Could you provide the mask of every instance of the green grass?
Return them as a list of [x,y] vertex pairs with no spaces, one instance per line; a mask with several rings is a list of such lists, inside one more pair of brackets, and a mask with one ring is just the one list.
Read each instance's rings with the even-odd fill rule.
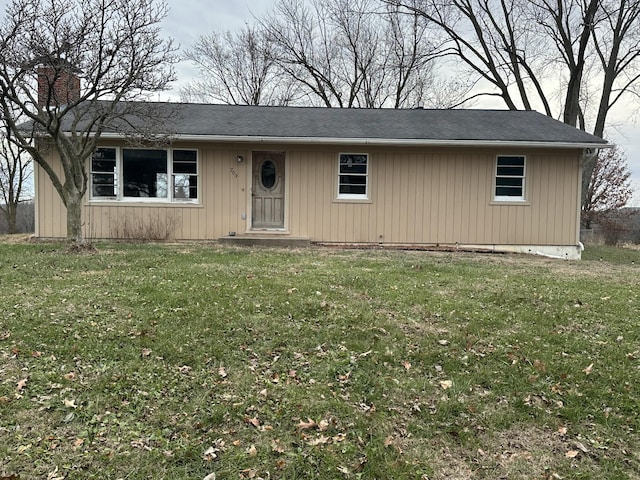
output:
[[60,244],[0,244],[0,478],[18,475],[20,479],[201,479],[214,472],[218,480],[244,478],[414,479],[577,478],[640,479],[640,328],[640,251],[589,247],[582,262],[565,262],[524,256],[375,251],[237,249],[206,245],[101,245],[94,255],[68,255]]

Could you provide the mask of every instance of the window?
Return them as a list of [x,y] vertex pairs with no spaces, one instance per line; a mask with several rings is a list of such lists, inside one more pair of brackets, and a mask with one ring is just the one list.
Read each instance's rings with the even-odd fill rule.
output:
[[498,156],[496,166],[495,201],[525,201],[525,156]]
[[343,199],[364,199],[368,198],[368,154],[340,154],[339,159],[339,173],[338,198]]
[[189,202],[195,202],[198,198],[198,177],[197,150],[167,149],[98,148],[94,153],[91,160],[91,195],[93,200],[120,200]]

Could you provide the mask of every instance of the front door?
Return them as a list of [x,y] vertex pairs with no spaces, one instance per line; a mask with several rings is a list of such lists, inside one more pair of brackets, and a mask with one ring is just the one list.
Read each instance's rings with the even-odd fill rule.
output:
[[252,229],[284,229],[285,179],[285,152],[253,152],[252,159]]

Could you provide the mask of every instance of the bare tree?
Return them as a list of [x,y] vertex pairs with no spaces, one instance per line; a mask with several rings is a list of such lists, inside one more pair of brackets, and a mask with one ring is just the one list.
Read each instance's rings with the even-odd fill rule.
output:
[[627,164],[625,155],[617,146],[600,152],[596,159],[586,193],[586,199],[582,207],[581,217],[584,228],[591,228],[594,222],[606,222],[617,216],[613,215],[627,205],[633,194],[630,178],[631,173]]
[[378,0],[312,0],[306,3],[293,0],[279,0],[272,12],[258,21],[274,46],[275,60],[284,73],[296,82],[304,94],[301,103],[331,107],[357,107],[376,108],[385,106],[394,108],[419,106],[434,101],[452,106],[462,97],[455,91],[466,91],[463,81],[448,83],[448,95],[438,95],[435,88],[440,85],[436,80],[436,60],[442,55],[441,45],[432,35],[423,17],[417,14],[409,15],[394,6],[380,7]]
[[186,58],[192,61],[200,73],[199,78],[182,88],[181,96],[184,101],[220,102],[239,105],[288,105],[295,97],[295,86],[282,73],[275,61],[272,44],[265,34],[260,28],[247,25],[236,33],[228,32],[221,34],[215,32],[200,37],[186,53]]
[[24,201],[28,181],[31,175],[32,167],[31,157],[18,145],[13,145],[11,131],[7,127],[2,116],[0,119],[0,211],[3,215],[6,221],[7,227],[7,232],[11,234],[18,232],[18,211],[20,203]]
[[[600,137],[604,136],[608,115],[613,107],[630,94],[637,96],[640,76],[640,0],[381,0],[386,4],[404,8],[409,13],[422,15],[447,36],[450,55],[460,60],[479,79],[491,87],[478,94],[499,96],[509,109],[540,109],[550,116],[562,118],[568,124],[587,130]],[[583,201],[593,164],[585,164],[583,182]]]
[[[88,183],[87,160],[97,145],[105,128],[112,127],[119,121],[141,113],[142,103],[128,101],[144,99],[146,93],[164,90],[174,78],[175,49],[171,41],[162,40],[158,25],[167,12],[166,3],[150,0],[13,0],[7,8],[5,17],[0,27],[0,111],[14,139],[48,175],[67,209],[67,237],[71,242],[84,243],[81,220],[81,207]],[[64,176],[59,175],[51,162],[53,148],[57,152]],[[27,118],[27,124],[21,123],[20,118]]]

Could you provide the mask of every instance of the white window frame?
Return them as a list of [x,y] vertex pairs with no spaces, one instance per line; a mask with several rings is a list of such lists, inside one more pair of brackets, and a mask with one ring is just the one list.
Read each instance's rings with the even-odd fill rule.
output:
[[[367,153],[342,152],[338,154],[337,185],[337,199],[342,200],[368,200],[370,197],[370,184],[369,180],[370,170],[370,155]],[[343,193],[340,192],[342,171],[341,170],[341,161],[344,156],[362,156],[366,158],[366,173],[344,173],[344,175],[356,176],[365,178],[365,194]]]
[[[153,203],[192,204],[199,204],[202,194],[202,185],[200,173],[200,153],[198,149],[190,148],[152,148],[150,149],[140,148],[118,147],[106,146],[100,146],[96,149],[110,149],[115,150],[116,164],[114,181],[116,190],[116,196],[94,196],[93,183],[94,174],[108,173],[93,170],[93,156],[89,160],[90,182],[89,189],[91,202],[120,202]],[[124,178],[123,165],[123,149],[132,150],[162,150],[166,152],[167,170],[167,197],[133,197],[124,195],[124,184],[122,180]],[[174,161],[173,154],[175,150],[196,152],[196,173],[189,176],[195,176],[197,179],[197,198],[175,198],[175,175],[185,175],[181,173],[174,173]]]
[[[527,159],[525,155],[515,154],[503,154],[496,156],[495,164],[493,192],[493,200],[496,202],[527,202]],[[498,183],[498,178],[510,178],[521,179],[521,187],[514,187],[517,188],[521,188],[521,195],[497,195]],[[522,158],[522,175],[507,175],[499,173],[499,162],[501,158]]]

